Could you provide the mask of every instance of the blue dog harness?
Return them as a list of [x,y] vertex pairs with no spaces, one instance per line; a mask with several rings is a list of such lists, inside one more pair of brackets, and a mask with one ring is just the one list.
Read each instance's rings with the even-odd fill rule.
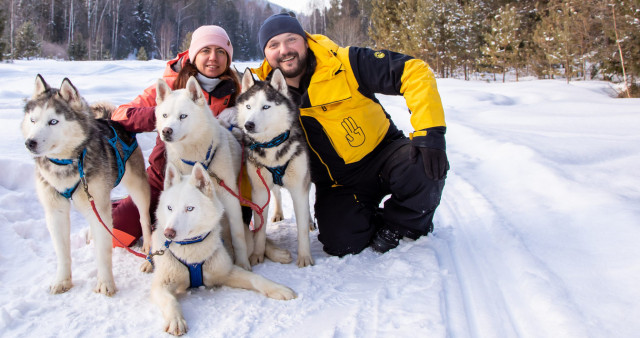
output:
[[202,162],[185,160],[186,159],[181,159],[182,162],[188,165],[193,166],[197,163],[198,163],[202,164],[205,170],[208,170],[208,168],[212,161],[215,155],[217,149],[213,149],[213,144],[209,146],[207,153],[205,157],[205,161]]
[[[110,127],[115,135],[111,138],[107,138],[107,142],[110,144],[114,151],[116,156],[116,162],[118,170],[118,175],[113,187],[116,187],[120,182],[125,172],[125,165],[127,161],[138,146],[137,139],[135,138],[135,134],[132,134],[133,138],[131,145],[127,145],[118,135],[115,129],[111,125]],[[76,160],[78,163],[78,169],[80,180],[73,186],[61,192],[57,191],[65,198],[70,199],[75,191],[76,191],[81,181],[85,178],[84,168],[84,160],[87,150],[85,147],[79,156],[77,160],[69,159],[62,159],[48,158],[49,161],[57,165],[68,165],[73,164]],[[118,142],[121,145],[123,154],[121,155],[117,147]]]
[[[196,288],[204,285],[203,271],[202,269],[204,262],[190,264],[186,262],[178,257],[172,252],[173,256],[187,268],[189,272],[190,284],[189,288]],[[164,244],[165,248],[171,251],[169,245],[173,243],[180,245],[186,245],[193,244],[201,242],[209,236],[210,232],[205,234],[182,241],[176,241],[166,240]]]
[[[263,143],[253,142],[249,146],[249,150],[254,150],[257,148],[263,148],[261,149],[271,148],[275,147],[285,142],[289,137],[290,131],[288,130],[283,133],[277,136],[273,139],[267,142]],[[272,175],[273,181],[275,185],[283,186],[283,182],[282,180],[289,162],[288,160],[284,165],[275,167],[265,167]]]

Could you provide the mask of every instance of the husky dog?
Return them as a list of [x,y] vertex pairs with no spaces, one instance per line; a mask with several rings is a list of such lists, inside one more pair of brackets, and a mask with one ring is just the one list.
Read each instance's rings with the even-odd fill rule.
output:
[[254,290],[274,299],[285,300],[296,298],[296,294],[289,288],[234,265],[229,254],[225,249],[222,242],[220,221],[223,213],[223,206],[217,195],[217,188],[206,169],[198,162],[194,165],[190,176],[182,177],[178,169],[168,162],[165,177],[164,190],[161,194],[157,211],[158,226],[153,235],[153,248],[162,248],[164,253],[153,255],[155,269],[152,282],[151,295],[152,299],[161,309],[165,322],[165,331],[178,336],[187,332],[187,326],[176,295],[184,292],[190,287],[204,286],[209,287],[223,285],[231,287]]
[[[236,264],[248,270],[252,269],[248,258],[252,248],[247,246],[245,235],[246,230],[242,220],[242,214],[239,199],[222,186],[221,181],[234,193],[239,193],[238,184],[238,177],[240,173],[242,148],[230,131],[221,126],[217,119],[212,114],[206,102],[200,86],[195,77],[190,77],[185,89],[171,90],[164,80],[158,79],[157,86],[156,128],[160,135],[161,140],[165,142],[167,153],[167,160],[179,169],[182,174],[190,173],[195,163],[201,163],[216,182],[215,187],[220,200],[224,206],[225,218],[225,233],[229,230]],[[269,245],[269,256],[272,260],[284,263],[291,263],[291,257],[288,251]]]
[[95,118],[90,107],[66,77],[58,90],[50,87],[39,74],[36,78],[34,95],[26,102],[22,129],[26,147],[34,156],[36,167],[35,173],[37,194],[45,212],[47,226],[52,238],[57,257],[57,273],[49,292],[54,294],[64,292],[72,288],[70,245],[70,220],[69,216],[71,200],[90,224],[90,231],[95,240],[98,282],[94,291],[112,296],[116,291],[112,270],[112,237],[103,227],[92,209],[90,197],[93,197],[98,214],[108,228],[112,229],[112,218],[110,196],[111,189],[120,182],[124,183],[140,212],[145,250],[150,246],[151,240],[150,218],[148,213],[150,202],[150,191],[146,175],[143,155],[133,136],[128,133],[118,124],[112,121]]
[[[276,185],[287,188],[292,196],[298,234],[298,249],[297,266],[302,267],[315,264],[310,252],[310,242],[309,238],[310,218],[309,197],[310,181],[308,149],[299,122],[299,111],[289,97],[286,81],[280,70],[276,68],[270,82],[254,82],[251,71],[246,70],[242,82],[242,94],[237,98],[238,116],[238,123],[243,129],[248,171],[252,187],[252,201],[261,206],[266,205],[270,192]],[[254,236],[254,249],[250,258],[251,264],[264,260],[265,245],[265,227],[263,226]],[[268,204],[263,211],[265,221],[268,214]],[[259,216],[254,211],[254,222],[260,222]],[[278,200],[279,194],[276,189],[275,194]]]

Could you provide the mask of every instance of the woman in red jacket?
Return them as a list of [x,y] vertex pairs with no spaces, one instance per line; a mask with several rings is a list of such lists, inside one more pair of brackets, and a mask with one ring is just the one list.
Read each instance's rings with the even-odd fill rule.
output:
[[[173,89],[185,88],[186,83],[190,76],[195,76],[203,90],[205,96],[213,114],[217,117],[225,108],[235,105],[235,100],[240,91],[240,85],[239,81],[230,67],[233,54],[233,47],[225,30],[218,26],[209,25],[200,27],[193,32],[189,49],[179,54],[175,59],[168,61],[163,77],[167,84]],[[130,103],[119,106],[112,114],[112,119],[121,123],[128,131],[137,133],[154,131],[155,127],[156,85],[154,84],[146,89]],[[113,203],[113,213],[114,235],[125,245],[132,245],[142,234],[138,211],[130,196]],[[166,160],[165,146],[158,135],[156,139],[156,144],[149,157],[148,178],[151,190],[151,200],[150,211],[152,222],[155,221],[155,213],[160,193],[163,189]],[[250,209],[246,212],[243,207],[243,215],[247,214],[250,220]],[[114,246],[121,246],[114,240]]]

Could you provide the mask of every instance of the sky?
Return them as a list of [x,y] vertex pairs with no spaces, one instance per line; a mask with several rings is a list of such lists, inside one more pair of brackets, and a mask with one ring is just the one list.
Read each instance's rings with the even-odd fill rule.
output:
[[286,8],[291,9],[299,13],[305,13],[309,12],[308,5],[313,1],[317,3],[325,3],[325,0],[269,0],[271,2]]
[[[323,337],[637,337],[640,330],[640,174],[640,99],[616,99],[613,85],[598,81],[535,80],[501,83],[488,81],[489,77],[470,80],[437,79],[447,124],[447,152],[451,166],[441,201],[434,218],[435,232],[415,241],[403,239],[398,247],[382,255],[366,248],[362,253],[339,258],[325,254],[314,230],[310,236],[315,265],[300,269],[294,264],[298,249],[291,197],[283,190],[285,221],[267,225],[267,236],[293,254],[293,264],[280,264],[268,261],[253,267],[254,272],[294,289],[298,298],[288,301],[271,300],[255,292],[226,287],[193,289],[179,298],[189,329],[186,337]],[[56,270],[56,258],[43,213],[34,188],[34,164],[20,131],[24,101],[33,91],[36,74],[40,74],[55,88],[67,76],[89,102],[108,101],[119,105],[130,101],[160,77],[166,64],[161,61],[68,62],[39,60],[0,64],[0,202],[0,337],[165,337],[160,309],[150,301],[151,275],[137,270],[143,260],[121,249],[114,249],[113,268],[118,292],[111,298],[92,292],[97,275],[93,243],[86,244],[87,223],[77,211],[71,211],[71,245],[73,288],[64,294],[50,295],[47,290]],[[377,96],[400,129],[412,131],[403,97]],[[145,157],[150,154],[156,135],[152,132],[137,135]],[[111,196],[121,196],[126,192],[117,187]],[[257,64],[240,62],[238,69]]]

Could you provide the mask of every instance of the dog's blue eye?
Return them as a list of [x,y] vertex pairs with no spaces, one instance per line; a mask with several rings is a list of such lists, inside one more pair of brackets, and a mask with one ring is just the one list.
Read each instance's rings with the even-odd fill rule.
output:
[[189,212],[194,210],[194,207],[192,206],[188,206],[187,208],[186,206],[186,211]]
[[169,205],[168,204],[167,209],[170,211],[172,211],[172,207]]
[[268,109],[272,106],[269,105],[264,105],[262,108],[263,110],[267,110]]
[[179,117],[180,120],[187,118],[187,115],[185,114],[181,114]]
[[49,125],[55,125],[60,121],[53,119],[49,121]]
[[251,109],[251,106],[250,105],[246,105],[247,110],[248,109]]

